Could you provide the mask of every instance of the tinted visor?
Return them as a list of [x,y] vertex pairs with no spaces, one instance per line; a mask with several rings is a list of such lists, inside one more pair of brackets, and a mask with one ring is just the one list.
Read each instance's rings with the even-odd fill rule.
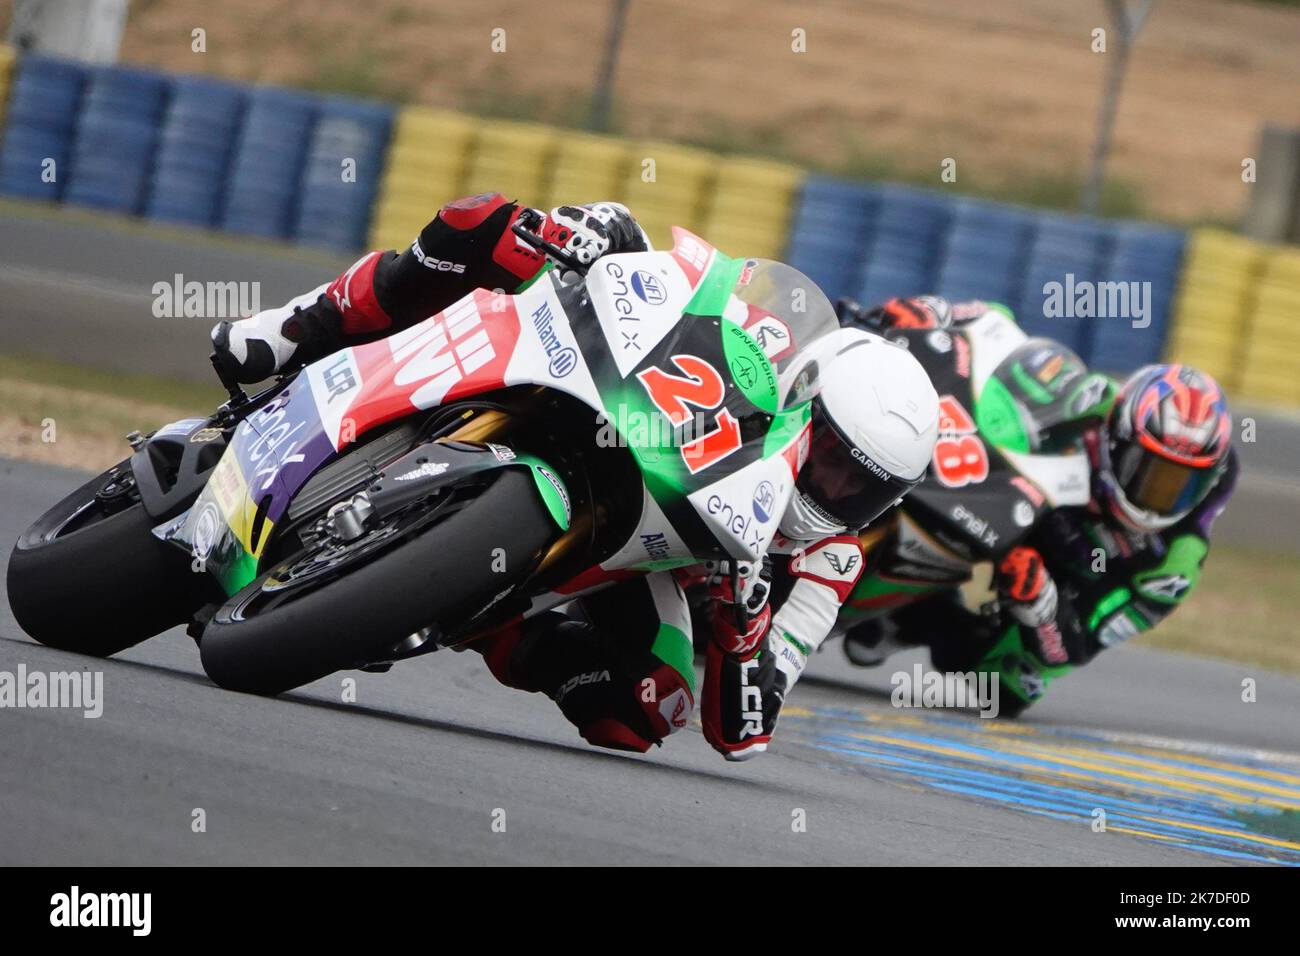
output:
[[1213,468],[1199,468],[1176,462],[1146,450],[1135,442],[1123,450],[1114,464],[1116,477],[1129,503],[1138,508],[1163,517],[1170,517],[1187,513],[1197,506],[1210,491],[1217,477],[1217,470]]
[[811,447],[806,461],[798,476],[796,487],[830,518],[852,530],[860,530],[921,481],[910,481],[894,476],[842,436],[825,415],[819,399],[813,402]]

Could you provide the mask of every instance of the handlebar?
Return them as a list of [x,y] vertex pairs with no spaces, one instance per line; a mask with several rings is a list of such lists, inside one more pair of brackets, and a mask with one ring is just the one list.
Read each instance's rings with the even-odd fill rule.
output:
[[729,561],[729,575],[733,598],[737,599],[733,608],[734,622],[739,632],[743,634],[748,630],[749,624],[747,610],[744,604],[739,602],[740,588],[740,575],[738,561]]
[[511,228],[514,234],[533,249],[543,253],[566,270],[574,272],[585,278],[589,267],[576,259],[573,254],[556,246],[544,238],[536,230],[541,226],[541,218],[537,211],[525,208]]

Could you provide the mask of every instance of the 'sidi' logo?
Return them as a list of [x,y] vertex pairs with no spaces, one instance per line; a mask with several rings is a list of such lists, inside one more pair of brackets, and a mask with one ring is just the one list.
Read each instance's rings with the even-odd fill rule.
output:
[[643,301],[650,305],[655,306],[663,304],[667,298],[667,292],[662,282],[651,273],[644,271],[637,271],[632,274],[631,285],[634,293]]

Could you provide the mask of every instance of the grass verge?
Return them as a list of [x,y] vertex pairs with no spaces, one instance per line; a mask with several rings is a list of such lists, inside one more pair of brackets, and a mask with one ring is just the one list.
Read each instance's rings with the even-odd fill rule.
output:
[[104,469],[123,458],[130,450],[123,437],[132,430],[146,432],[178,418],[205,416],[223,400],[223,391],[216,383],[211,387],[143,376],[114,374],[35,357],[0,355],[0,456],[96,471]]
[[1296,582],[1300,579],[1300,557],[1283,553],[1212,545],[1199,583],[1181,607],[1139,642],[1148,646],[1231,659],[1272,669],[1300,672],[1300,644],[1295,625]]

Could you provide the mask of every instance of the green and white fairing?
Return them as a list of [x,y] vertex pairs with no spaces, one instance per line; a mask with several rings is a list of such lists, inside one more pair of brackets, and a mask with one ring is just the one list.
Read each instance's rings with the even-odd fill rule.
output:
[[[192,552],[230,595],[260,574],[265,549],[306,484],[351,444],[380,425],[434,408],[520,386],[537,386],[565,392],[587,406],[598,443],[626,447],[637,463],[643,481],[642,510],[633,535],[599,567],[605,570],[659,570],[711,557],[756,559],[766,550],[787,503],[806,447],[815,376],[791,368],[798,352],[838,326],[833,308],[815,284],[790,266],[764,260],[728,258],[686,230],[676,229],[673,250],[607,256],[594,263],[585,280],[565,285],[549,270],[512,296],[478,289],[437,314],[380,340],[341,350],[308,366],[272,399],[241,422],[194,506],[154,533]],[[452,455],[412,477],[451,485],[477,470],[530,467],[538,492],[561,532],[568,528],[571,496],[558,469],[549,466],[546,447],[511,449],[492,444],[476,456]]]
[[615,255],[598,261],[587,275],[584,292],[576,296],[561,287],[557,289],[597,389],[603,439],[627,446],[638,462],[645,488],[640,524],[621,549],[600,565],[606,570],[660,570],[712,555],[754,560],[766,551],[793,490],[794,479],[806,453],[814,378],[790,379],[797,352],[838,327],[833,307],[813,282],[793,268],[773,261],[729,258],[680,228],[672,251]]

